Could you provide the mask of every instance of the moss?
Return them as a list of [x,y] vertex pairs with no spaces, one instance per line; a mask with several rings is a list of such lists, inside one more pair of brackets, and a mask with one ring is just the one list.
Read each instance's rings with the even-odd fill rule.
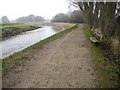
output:
[[13,70],[17,67],[4,66],[6,65],[2,66],[2,67],[4,70],[4,72],[8,72]]
[[[104,88],[110,88],[117,87],[117,83],[115,79],[119,76],[118,75],[116,72],[117,68],[117,66],[115,66],[113,62],[111,62],[106,58],[108,57],[105,57],[104,53],[100,47],[100,46],[93,43],[92,44],[90,48],[91,52],[93,56],[92,62],[93,60],[96,69],[97,77],[97,86],[95,87]],[[84,28],[84,32],[86,36],[86,37],[88,41],[91,35],[91,32],[88,26],[86,25],[84,25],[83,30]]]

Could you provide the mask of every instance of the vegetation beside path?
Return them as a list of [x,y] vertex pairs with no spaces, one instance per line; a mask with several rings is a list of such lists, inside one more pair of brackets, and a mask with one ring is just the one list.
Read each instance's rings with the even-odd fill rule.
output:
[[[98,77],[97,78],[98,83],[97,87],[102,88],[111,88],[118,87],[118,82],[117,84],[118,78],[118,74],[117,72],[118,68],[116,64],[115,66],[115,63],[110,61],[108,58],[109,57],[106,57],[101,47],[101,46],[93,44],[92,44],[90,49],[93,57],[93,59],[92,59],[95,65]],[[84,32],[86,36],[86,37],[88,41],[91,35],[92,35],[90,30],[88,26],[86,25],[84,25]]]
[[[105,56],[104,52],[101,47],[101,46],[93,44],[91,44],[91,49],[90,47],[91,53],[93,57],[92,59],[95,66],[95,67],[97,74],[97,82],[98,82],[96,87],[103,88],[111,88],[118,87],[118,83],[117,82],[118,78],[118,74],[117,72],[118,68],[116,64],[115,63],[110,61],[109,59],[108,61],[108,57]],[[2,64],[3,73],[4,75],[8,73],[6,72],[9,72],[18,68],[19,70],[19,67],[23,65],[24,62],[29,60],[29,58],[25,53],[29,51],[35,51],[39,49],[43,48],[43,46],[44,44],[56,39],[63,36],[67,33],[75,29],[79,25],[73,24],[72,25],[72,26],[68,28],[63,30],[60,32],[45,39],[21,51],[14,53],[14,54],[7,57],[3,59],[2,58],[3,66]],[[84,25],[83,29],[87,39],[89,41],[90,36],[92,35],[90,30],[89,27],[90,26]]]
[[25,55],[24,54],[25,52],[35,50],[42,48],[42,45],[56,39],[63,36],[67,33],[75,29],[75,27],[76,29],[78,25],[76,24],[72,24],[72,26],[66,29],[62,30],[62,31],[55,34],[45,39],[38,42],[37,43],[26,48],[21,51],[15,53],[3,59],[2,60],[2,66],[3,74],[7,73],[8,72],[16,69],[16,68],[21,66],[23,62],[24,63],[27,59],[28,61],[28,57]]

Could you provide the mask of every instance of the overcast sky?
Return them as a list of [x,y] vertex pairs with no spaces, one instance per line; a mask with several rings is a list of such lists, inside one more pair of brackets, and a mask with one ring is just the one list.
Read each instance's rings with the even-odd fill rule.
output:
[[0,11],[0,19],[2,16],[6,16],[11,20],[13,20],[17,18],[22,16],[26,16],[32,14],[45,17],[46,18],[51,18],[58,13],[66,13],[71,9],[68,9],[69,4],[68,6],[67,0],[1,0]]

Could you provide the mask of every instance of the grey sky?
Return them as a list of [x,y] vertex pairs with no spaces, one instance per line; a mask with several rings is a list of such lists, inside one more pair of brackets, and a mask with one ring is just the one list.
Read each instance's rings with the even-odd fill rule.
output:
[[66,0],[1,0],[0,11],[0,19],[2,15],[3,16],[6,16],[11,20],[15,19],[22,16],[26,16],[30,14],[32,14],[45,17],[46,18],[51,18],[58,13],[67,13],[69,11],[68,6],[69,6]]

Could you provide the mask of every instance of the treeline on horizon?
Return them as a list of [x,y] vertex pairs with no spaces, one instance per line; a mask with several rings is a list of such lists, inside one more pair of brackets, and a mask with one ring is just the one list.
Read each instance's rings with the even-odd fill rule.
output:
[[[79,10],[74,10],[73,12],[69,13],[59,13],[54,16],[53,17],[51,20],[51,22],[66,22],[79,23],[83,23],[84,21],[83,15],[81,11]],[[2,22],[0,23],[13,23],[11,22],[20,23],[35,22],[43,22],[47,20],[43,19],[45,18],[40,16],[36,16],[32,14],[30,15],[21,17],[16,19],[17,20],[11,21],[9,20],[7,16],[3,16],[1,19]]]
[[40,16],[36,16],[32,14],[30,15],[21,17],[16,19],[17,20],[11,21],[9,20],[7,16],[3,16],[1,19],[2,22],[0,23],[9,23],[13,22],[17,23],[15,22],[20,23],[34,22],[44,22],[46,20],[44,18]]
[[67,14],[61,13],[59,13],[52,18],[51,22],[66,22],[79,23],[83,23],[84,21],[83,15],[81,11],[82,10],[74,10],[74,11],[68,14],[67,12]]

